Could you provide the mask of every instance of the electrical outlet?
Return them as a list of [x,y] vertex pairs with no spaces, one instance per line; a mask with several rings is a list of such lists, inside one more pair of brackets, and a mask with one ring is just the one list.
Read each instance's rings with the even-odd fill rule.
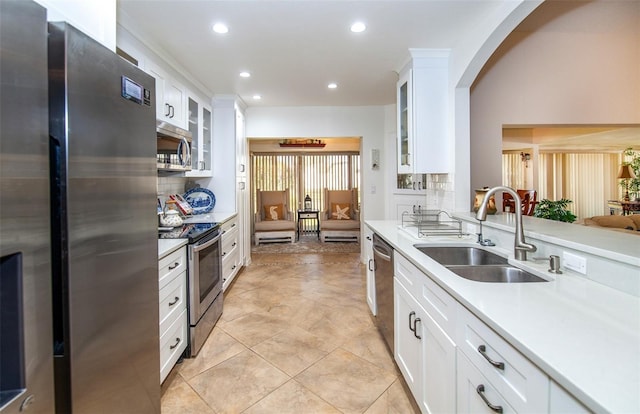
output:
[[586,267],[586,258],[567,252],[563,252],[563,256],[564,266],[566,268],[583,274],[587,274]]

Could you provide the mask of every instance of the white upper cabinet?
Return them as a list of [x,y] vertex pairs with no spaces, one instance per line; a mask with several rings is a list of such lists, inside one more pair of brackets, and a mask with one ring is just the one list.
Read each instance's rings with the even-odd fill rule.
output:
[[188,129],[192,134],[192,170],[185,173],[186,176],[193,177],[211,177],[213,172],[212,167],[213,163],[212,154],[212,114],[211,107],[193,94],[189,94],[187,98],[187,119]]
[[398,156],[397,165],[399,174],[430,173],[446,173],[450,171],[450,158],[449,151],[450,145],[448,76],[449,58],[449,50],[410,49],[412,59],[400,73],[397,91],[397,106]]
[[154,77],[156,81],[156,107],[157,119],[165,121],[184,129],[188,129],[186,115],[186,94],[184,86],[172,79],[164,69],[150,60],[146,61],[146,72]]

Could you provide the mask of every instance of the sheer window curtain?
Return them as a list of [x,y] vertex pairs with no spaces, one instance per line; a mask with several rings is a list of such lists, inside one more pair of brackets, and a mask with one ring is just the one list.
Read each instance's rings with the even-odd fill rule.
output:
[[527,189],[525,165],[521,158],[520,153],[502,153],[502,181],[503,185],[516,189]]
[[541,153],[539,157],[538,180],[539,184],[538,199],[558,200],[564,198],[572,200],[568,207],[579,219],[608,214],[607,200],[620,199],[620,189],[617,178],[617,171],[622,159],[621,154],[595,153]]

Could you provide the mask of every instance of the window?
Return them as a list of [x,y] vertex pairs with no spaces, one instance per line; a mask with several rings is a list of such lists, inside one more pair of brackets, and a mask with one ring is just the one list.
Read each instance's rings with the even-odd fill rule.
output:
[[[324,202],[324,187],[333,190],[346,190],[352,188],[359,188],[360,178],[360,155],[351,153],[325,154],[312,155],[308,154],[263,154],[255,153],[251,155],[252,175],[252,204],[254,214],[255,210],[257,189],[268,191],[290,189],[290,204],[292,212],[303,207],[305,195],[309,195],[312,200],[312,208],[316,210],[323,210]],[[311,226],[316,224],[305,221],[305,225]]]

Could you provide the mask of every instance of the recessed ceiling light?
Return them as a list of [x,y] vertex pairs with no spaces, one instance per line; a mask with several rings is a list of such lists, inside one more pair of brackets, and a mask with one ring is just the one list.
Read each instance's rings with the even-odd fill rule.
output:
[[251,76],[250,72],[244,71],[242,72],[240,72],[239,76],[243,78],[247,78],[251,77]]
[[213,25],[213,30],[215,33],[222,34],[228,33],[229,29],[225,24],[221,23],[217,23]]
[[355,33],[359,33],[365,31],[366,29],[366,25],[362,22],[356,22],[352,24],[350,30]]
[[336,89],[338,85],[335,83],[330,83],[326,86],[330,89]]
[[262,99],[261,95],[255,94],[257,95],[253,95],[253,99],[256,100],[260,100]]

